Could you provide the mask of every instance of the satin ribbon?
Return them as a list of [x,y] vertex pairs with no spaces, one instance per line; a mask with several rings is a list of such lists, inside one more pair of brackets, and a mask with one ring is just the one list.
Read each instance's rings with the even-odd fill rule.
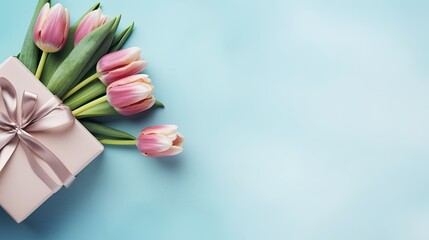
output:
[[[25,90],[22,97],[21,110],[18,114],[16,91],[12,84],[5,77],[0,77],[0,94],[5,107],[0,109],[0,127],[4,132],[0,133],[0,174],[11,158],[17,147],[20,143],[24,150],[30,165],[35,174],[53,191],[59,190],[63,185],[67,187],[73,182],[74,177],[60,159],[29,133],[34,132],[54,132],[61,135],[61,131],[70,126],[74,123],[75,119],[68,107],[62,104],[62,102],[58,97],[54,96],[39,108],[36,109],[38,95]],[[55,174],[61,180],[61,185],[57,184],[53,178],[42,168],[41,163],[35,156],[37,156],[50,167]]]

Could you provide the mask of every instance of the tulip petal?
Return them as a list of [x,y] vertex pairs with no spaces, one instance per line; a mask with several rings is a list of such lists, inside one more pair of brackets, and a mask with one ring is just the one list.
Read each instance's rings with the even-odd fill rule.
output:
[[173,146],[182,147],[184,142],[184,137],[181,133],[177,132],[176,131],[177,137],[173,142]]
[[97,64],[97,72],[100,73],[111,71],[111,70],[128,64],[132,62],[140,59],[140,57],[141,49],[137,47],[133,47],[131,48],[125,49],[110,53],[101,58]]
[[160,152],[164,152],[168,150],[172,147],[172,141],[166,137],[161,135],[157,135],[153,134],[154,135],[143,135],[139,136],[137,144],[138,149],[142,152],[148,154]]
[[137,83],[131,83],[127,85],[117,86],[119,87],[108,88],[107,92],[108,100],[112,106],[117,107],[124,107],[138,102],[143,100],[147,98],[151,95],[153,90],[152,86],[145,83],[141,83],[135,82]]
[[156,100],[154,97],[153,97],[146,99],[134,104],[121,108],[115,108],[116,111],[122,115],[127,116],[139,113],[144,111],[152,107],[154,104]]
[[109,17],[103,14],[102,15],[99,20],[99,26],[100,26],[108,22],[109,21]]
[[65,16],[66,24],[63,31],[64,31],[63,34],[64,41],[67,41],[68,36],[70,28],[70,16],[69,12],[67,8],[64,9],[65,13]]
[[155,133],[157,134],[168,135],[173,133],[176,132],[176,131],[178,127],[177,125],[157,125],[159,126],[154,126],[148,127],[142,130],[141,133],[146,134],[151,134]]
[[35,43],[36,42],[40,42],[40,33],[43,27],[44,23],[45,22],[49,11],[50,5],[49,3],[45,3],[41,10],[40,11],[38,17],[36,21],[34,30],[33,35]]
[[147,156],[154,157],[163,157],[176,155],[182,152],[184,150],[180,147],[174,146],[172,147],[166,151],[162,152],[156,153],[147,154]]
[[116,81],[109,84],[108,88],[111,88],[119,86],[126,85],[133,82],[139,82],[146,83],[151,85],[151,81],[152,82],[148,75],[144,74],[135,74],[137,75],[132,75]]
[[147,65],[147,61],[143,60],[138,60],[120,68],[114,69],[113,71],[107,72],[107,74],[100,73],[99,75],[99,79],[106,85],[108,85],[118,80],[138,73],[142,71]]

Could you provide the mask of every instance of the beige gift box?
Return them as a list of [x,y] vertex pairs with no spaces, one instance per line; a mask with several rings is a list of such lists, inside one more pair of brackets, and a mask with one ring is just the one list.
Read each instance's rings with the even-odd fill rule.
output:
[[[0,173],[0,206],[18,223],[24,220],[54,193],[34,172],[30,164],[20,143],[7,164]],[[76,120],[73,126],[61,132],[36,133],[32,133],[33,136],[59,158],[70,172],[75,176],[103,151],[103,146]],[[10,81],[16,90],[18,99],[18,112],[21,105],[21,96],[25,90],[38,94],[38,107],[54,96],[18,59],[11,57],[0,65],[0,77],[5,77]],[[62,184],[56,176],[46,164],[36,157],[37,161],[40,161],[43,168],[58,184]],[[0,129],[0,133],[4,130]]]

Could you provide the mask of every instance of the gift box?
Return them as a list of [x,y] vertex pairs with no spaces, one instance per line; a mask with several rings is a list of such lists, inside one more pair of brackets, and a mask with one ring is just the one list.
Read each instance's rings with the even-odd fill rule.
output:
[[[46,200],[63,186],[68,186],[77,174],[103,151],[103,147],[71,114],[70,110],[59,101],[18,59],[11,57],[0,66],[1,95],[0,102],[0,206],[18,223],[24,220]],[[17,96],[12,96],[15,90]]]

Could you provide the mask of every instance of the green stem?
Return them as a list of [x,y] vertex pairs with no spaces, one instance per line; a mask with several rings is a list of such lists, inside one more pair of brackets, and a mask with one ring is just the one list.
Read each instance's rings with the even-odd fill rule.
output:
[[42,74],[43,70],[48,54],[48,52],[43,51],[42,55],[37,68],[35,76],[37,79],[41,79],[40,78]]
[[107,95],[105,95],[88,103],[80,107],[73,111],[72,112],[73,115],[76,116],[81,113],[93,107],[106,101],[107,101]]
[[86,79],[81,82],[69,91],[63,98],[64,101],[66,99],[82,88],[93,81],[99,78],[97,72]]
[[135,140],[122,140],[106,139],[99,139],[99,140],[102,144],[117,145],[136,145],[137,141]]

